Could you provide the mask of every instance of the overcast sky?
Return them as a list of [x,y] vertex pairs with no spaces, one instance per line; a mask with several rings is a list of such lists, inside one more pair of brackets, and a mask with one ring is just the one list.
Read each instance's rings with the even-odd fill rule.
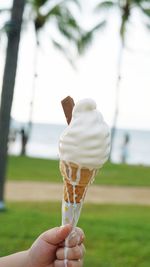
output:
[[[74,71],[62,54],[53,48],[49,41],[48,25],[42,35],[42,41],[41,48],[38,54],[38,77],[36,85],[34,110],[33,115],[33,120],[37,122],[65,123],[65,120],[60,103],[61,99],[69,95],[73,97],[75,101],[88,97],[92,98],[97,102],[97,106],[110,126],[111,126],[113,119],[115,104],[115,90],[117,74],[117,65],[119,46],[119,36],[118,38],[119,20],[116,12],[111,17],[107,27],[96,35],[92,45],[83,56],[76,61],[77,70]],[[150,38],[150,34],[142,25],[138,12],[135,13],[128,28],[127,41],[127,48],[125,51],[123,61],[121,90],[120,97],[120,109],[118,121],[118,127],[131,128],[150,129]],[[23,27],[19,56],[19,60],[12,112],[12,116],[16,119],[22,121],[28,121],[29,115],[30,103],[32,95],[33,73],[33,69],[35,41],[32,23]],[[82,0],[86,9],[82,18],[82,22],[87,28],[95,22],[91,13],[93,0]],[[5,38],[3,37],[0,43],[0,85],[2,82],[2,78],[5,49]],[[0,0],[0,8],[12,2],[11,0]],[[0,24],[2,25],[4,19],[0,18]]]

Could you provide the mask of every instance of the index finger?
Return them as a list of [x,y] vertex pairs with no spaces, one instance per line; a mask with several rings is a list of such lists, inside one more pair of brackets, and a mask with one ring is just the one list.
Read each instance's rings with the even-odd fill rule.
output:
[[82,229],[77,227],[75,229],[74,228],[70,234],[69,234],[64,243],[63,246],[69,247],[71,247],[69,248],[74,247],[81,244],[81,242],[82,244],[85,238],[85,235]]

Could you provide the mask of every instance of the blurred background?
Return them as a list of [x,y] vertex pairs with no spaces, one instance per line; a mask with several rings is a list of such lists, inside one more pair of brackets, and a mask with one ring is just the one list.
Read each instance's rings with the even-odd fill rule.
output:
[[[60,103],[63,98],[70,94],[76,102],[82,98],[89,97],[97,101],[97,107],[102,113],[109,126],[117,128],[112,154],[112,160],[116,162],[120,162],[122,158],[122,147],[124,143],[125,135],[129,135],[127,163],[142,164],[150,164],[150,137],[149,100],[150,96],[149,83],[149,73],[150,65],[149,56],[150,52],[149,23],[149,18],[136,2],[131,3],[131,9],[129,14],[124,23],[124,32],[120,33],[120,28],[123,23],[123,8],[115,2],[113,7],[108,1],[102,5],[97,1],[90,1],[82,0],[79,7],[74,1],[70,1],[69,7],[83,31],[83,43],[79,49],[79,36],[69,36],[71,30],[75,31],[73,27],[68,24],[64,33],[57,20],[57,14],[51,14],[45,18],[40,27],[36,31],[34,25],[37,19],[36,8],[34,1],[26,4],[20,42],[19,52],[14,94],[11,115],[11,134],[15,137],[11,139],[9,150],[10,154],[20,154],[21,139],[20,130],[25,127],[29,139],[26,150],[27,155],[42,157],[58,158],[58,142],[59,136],[66,124]],[[6,32],[10,13],[6,10],[11,8],[12,1],[1,1],[1,9],[7,9],[0,13],[1,40],[0,45],[0,84],[2,85],[6,51],[7,36]],[[45,1],[45,5],[39,6],[41,14],[47,14],[58,1]],[[117,107],[117,118],[114,118],[116,111]],[[118,75],[120,80],[118,86]],[[78,50],[82,50],[79,55]]]
[[[25,234],[16,238],[10,248],[1,250],[2,255],[16,251],[22,243],[22,249],[33,241],[33,237],[49,226],[49,203],[42,204],[37,193],[37,204],[31,201],[23,203],[26,211],[22,212],[22,200],[16,203],[9,193],[14,185],[9,183],[25,181],[60,183],[61,179],[58,168],[59,153],[58,148],[59,136],[67,125],[60,101],[69,94],[76,102],[83,98],[93,98],[97,104],[97,109],[101,111],[111,130],[112,142],[110,161],[96,180],[96,187],[120,187],[125,189],[125,202],[118,197],[117,206],[113,199],[107,200],[99,200],[94,204],[86,204],[85,211],[81,225],[86,229],[89,236],[87,243],[89,253],[85,262],[86,267],[93,265],[97,267],[137,266],[144,267],[149,266],[150,259],[149,252],[150,235],[145,234],[149,231],[150,215],[149,211],[150,199],[150,191],[140,191],[141,190],[149,190],[150,182],[150,74],[150,0],[118,0],[114,1],[88,0],[67,0],[63,1],[51,0],[0,0],[0,87],[1,95],[0,118],[0,208],[4,211],[6,198],[7,206],[14,210],[14,215],[1,213],[0,223],[4,224],[10,220],[14,221],[11,226],[1,229],[1,246],[5,247],[11,235],[13,225],[17,219]],[[59,218],[59,205],[55,202],[57,213],[51,206],[51,226],[58,224],[58,219],[54,219],[52,214]],[[27,235],[26,227],[30,225],[32,233],[32,225],[37,224],[37,232]],[[89,234],[92,217],[95,228],[94,236]],[[26,213],[29,219],[24,223],[20,217],[20,213],[23,219]],[[131,191],[131,200],[128,194],[131,189],[138,189],[138,191]],[[33,221],[32,211],[39,222]],[[9,178],[5,187],[5,177]],[[141,250],[144,243],[145,250]],[[45,219],[45,225],[41,222]],[[136,196],[133,200],[132,195]]]

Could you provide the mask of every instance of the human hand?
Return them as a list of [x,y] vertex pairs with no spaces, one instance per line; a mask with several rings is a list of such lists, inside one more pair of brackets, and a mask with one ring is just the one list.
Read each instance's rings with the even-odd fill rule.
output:
[[29,267],[81,267],[83,266],[84,244],[83,246],[84,235],[83,231],[79,228],[75,228],[74,232],[73,230],[72,232],[72,226],[70,225],[66,225],[66,226],[54,228],[45,232],[39,236],[39,238],[34,242],[32,246],[29,250],[28,252],[29,258]]

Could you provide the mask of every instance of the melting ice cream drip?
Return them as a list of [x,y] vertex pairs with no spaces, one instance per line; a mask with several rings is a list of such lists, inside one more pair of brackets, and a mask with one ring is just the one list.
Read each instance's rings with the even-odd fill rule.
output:
[[76,221],[76,209],[77,205],[76,198],[76,183],[77,185],[76,179],[74,182],[73,177],[72,170],[70,164],[69,166],[69,171],[70,169],[69,174],[70,172],[70,176],[69,179],[70,177],[70,182],[72,186],[73,194],[73,203],[72,218],[72,224],[74,225]]
[[91,178],[89,182],[89,184],[92,184],[94,182],[96,174],[98,173],[98,170],[96,169],[92,171],[94,172],[93,173]]
[[68,253],[67,240],[66,238],[65,242],[64,255],[64,266],[67,267],[67,263],[68,261],[67,257]]
[[[64,260],[64,267],[68,267],[67,263],[68,261],[66,257]],[[66,247],[65,248],[66,250]]]
[[78,167],[76,175],[76,183],[79,184],[81,177],[81,169],[82,168]]
[[74,182],[72,183],[73,189],[73,206],[76,207],[76,182]]
[[[72,186],[72,192],[73,196],[72,197],[69,193],[69,189],[67,185],[67,182],[64,177],[64,179],[66,184],[67,202],[65,200],[64,204],[65,222],[66,223],[71,222],[74,228],[76,224],[81,211],[85,196],[86,195],[89,184],[93,182],[94,179],[97,172],[97,170],[93,170],[91,177],[88,182],[88,183],[85,187],[79,203],[77,203],[77,198],[79,197],[77,194],[76,190],[76,186],[80,184],[82,176],[82,171],[81,167],[78,167],[75,176],[76,174],[75,180],[73,170],[70,164],[65,164],[65,174],[67,177],[69,181],[69,182]],[[65,244],[64,266],[67,267],[68,257],[67,253],[68,255],[67,241]],[[68,218],[67,214],[68,210],[71,211],[70,221]]]
[[70,166],[71,165],[67,165],[68,169],[68,177],[71,183],[72,179],[72,170]]
[[[73,229],[74,228],[78,220],[83,204],[85,196],[86,195],[89,184],[92,183],[95,177],[97,170],[93,170],[90,178],[82,193],[82,196],[77,195],[80,194],[77,190],[77,186],[80,185],[82,177],[82,168],[79,166],[76,171],[75,174],[72,167],[69,163],[65,163],[65,174],[63,175],[68,177],[68,181],[72,187],[72,191],[71,189],[72,195],[69,191],[69,187],[67,185],[67,181],[64,176],[66,191],[67,201],[64,201],[64,222],[66,223],[70,223],[73,225]],[[67,243],[66,241],[65,248],[64,266],[67,267],[67,263],[68,261],[67,257],[68,257],[67,253],[68,253]],[[77,199],[80,197],[79,202]],[[68,211],[70,215],[68,217]]]
[[[65,177],[63,175],[64,187],[65,187],[66,193],[67,194],[68,206],[70,206],[70,197],[69,196],[68,188],[67,188],[67,181],[65,180]],[[69,172],[70,171],[67,165],[67,169],[65,169],[66,174],[68,174],[68,179],[70,179],[70,172]],[[65,205],[65,209],[66,209],[66,205]],[[66,203],[65,203],[66,204]],[[66,223],[67,223],[67,222]]]
[[65,184],[64,185],[66,189],[67,197],[68,202],[68,206],[70,206],[70,202],[69,193],[67,187],[67,181],[66,183],[64,176],[63,179]]
[[[73,181],[72,176],[72,171],[71,166],[67,166],[68,168],[68,177],[72,186],[73,186],[73,207],[72,214],[73,212],[72,221],[73,226],[76,220],[76,209],[77,205],[76,200],[76,186],[77,182],[75,181]],[[68,248],[66,242],[67,244],[67,239],[65,242],[64,258],[64,266],[67,267],[68,257],[67,258],[68,252]],[[69,193],[68,191],[68,187],[66,186],[67,193],[68,203],[70,203]]]

